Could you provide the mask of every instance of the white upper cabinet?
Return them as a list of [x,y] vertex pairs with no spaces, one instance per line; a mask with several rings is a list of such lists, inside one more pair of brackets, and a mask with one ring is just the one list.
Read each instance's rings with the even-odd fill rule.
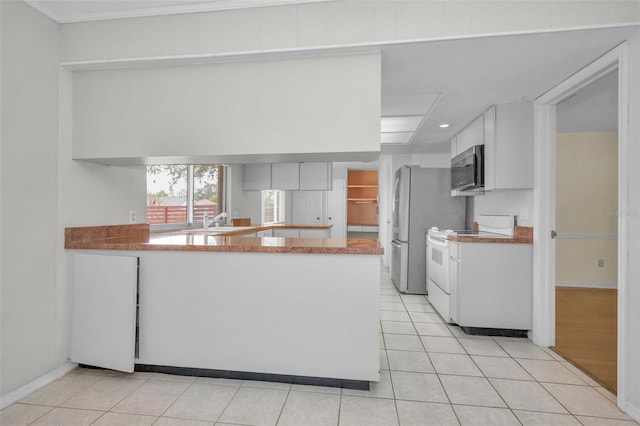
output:
[[332,186],[332,171],[333,165],[329,162],[316,162],[308,163],[253,163],[244,165],[244,190],[319,190],[331,190]]
[[483,117],[481,116],[477,118],[459,133],[455,138],[455,144],[452,144],[452,158],[475,145],[480,145],[484,143],[484,126]]
[[271,166],[271,185],[272,189],[283,190],[299,190],[300,170],[300,163],[273,163]]
[[328,163],[324,162],[320,163],[304,163],[300,163],[300,175],[299,190],[331,190],[332,186],[332,163]]
[[451,140],[451,158],[453,158],[458,154],[457,145],[457,136],[454,136]]
[[252,163],[244,165],[244,190],[266,190],[271,189],[271,163]]
[[482,117],[484,121],[485,165],[485,191],[500,189],[528,189],[533,188],[533,102],[518,102],[520,103],[500,104],[495,106],[486,111]]

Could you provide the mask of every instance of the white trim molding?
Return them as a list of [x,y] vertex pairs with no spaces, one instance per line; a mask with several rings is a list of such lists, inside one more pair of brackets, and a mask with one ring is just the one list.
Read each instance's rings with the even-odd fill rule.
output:
[[24,398],[34,392],[53,382],[66,374],[78,365],[74,363],[68,362],[67,363],[44,375],[1,397],[0,398],[0,410]]
[[561,281],[557,281],[555,285],[557,287],[566,287],[579,288],[600,289],[617,289],[617,283],[597,282],[577,282]]
[[[543,347],[555,344],[555,244],[550,234],[555,228],[555,202],[556,134],[555,111],[556,105],[599,78],[618,69],[618,150],[618,211],[632,211],[629,202],[629,169],[627,152],[629,148],[629,82],[628,47],[626,41],[602,56],[536,99],[534,103],[535,118],[534,135],[535,150],[534,215],[534,284],[533,298],[534,317],[532,340]],[[638,420],[640,411],[626,400],[629,386],[627,373],[629,360],[627,349],[630,336],[630,313],[627,299],[629,258],[628,215],[618,215],[618,371],[617,376],[618,406]]]

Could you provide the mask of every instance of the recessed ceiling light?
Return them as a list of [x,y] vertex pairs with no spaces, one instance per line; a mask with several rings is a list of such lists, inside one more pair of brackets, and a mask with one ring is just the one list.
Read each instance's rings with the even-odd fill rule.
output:
[[447,123],[443,123],[438,126],[441,128],[447,128],[451,126]]
[[424,117],[425,116],[399,116],[381,117],[381,133],[396,132],[414,132],[418,128]]

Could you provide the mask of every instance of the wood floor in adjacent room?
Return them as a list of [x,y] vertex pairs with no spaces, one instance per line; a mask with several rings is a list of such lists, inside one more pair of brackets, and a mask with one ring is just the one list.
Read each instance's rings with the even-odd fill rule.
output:
[[568,287],[556,287],[556,343],[555,350],[571,362],[586,372],[610,391],[617,393],[617,289],[603,289]]

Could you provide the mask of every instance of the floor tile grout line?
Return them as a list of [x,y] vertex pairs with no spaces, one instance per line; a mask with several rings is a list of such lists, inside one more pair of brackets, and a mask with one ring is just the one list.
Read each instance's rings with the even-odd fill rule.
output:
[[[48,414],[56,408],[57,407],[41,406],[44,407],[51,408],[45,412],[37,417],[37,418],[28,423],[28,425],[30,425],[36,422],[46,415]],[[17,402],[11,405],[19,404],[19,402]],[[4,407],[6,408],[2,410],[0,410],[0,412],[4,410],[9,407]]]
[[114,408],[121,402],[129,396],[134,392],[144,385],[148,381],[148,377],[146,380],[141,380],[141,383],[125,395],[107,410],[107,412],[112,412],[110,411]]
[[287,402],[291,392],[292,386],[291,384],[288,388],[286,397],[281,406],[275,424],[276,425],[278,424],[283,413]]
[[163,417],[168,411],[176,402],[179,399],[188,391],[195,382],[195,377],[194,380],[184,389],[182,393],[175,398],[160,415],[159,418]]
[[[519,365],[532,377],[533,377],[536,382],[541,383],[568,385],[583,386],[581,387],[590,386],[586,382],[572,372],[568,369],[565,369],[574,376],[583,383],[583,385],[579,384],[566,383],[560,382],[554,382],[542,381],[535,377],[533,373],[526,368],[520,361],[523,360],[537,361],[548,362],[552,362],[561,364],[560,362],[554,361],[532,359],[518,358],[513,358],[514,361]],[[565,368],[567,367],[561,366]]]

